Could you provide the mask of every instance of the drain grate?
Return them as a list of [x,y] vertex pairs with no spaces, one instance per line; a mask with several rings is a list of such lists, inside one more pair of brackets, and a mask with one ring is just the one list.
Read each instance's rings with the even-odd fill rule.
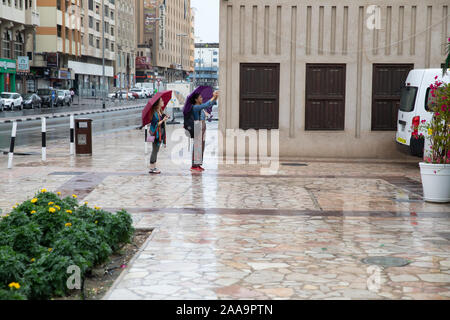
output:
[[282,163],[282,165],[287,166],[307,166],[307,164],[303,163]]
[[366,264],[373,265],[377,265],[383,267],[402,267],[407,265],[411,262],[410,261],[402,258],[383,256],[379,256],[375,257],[371,257],[362,259],[361,261]]

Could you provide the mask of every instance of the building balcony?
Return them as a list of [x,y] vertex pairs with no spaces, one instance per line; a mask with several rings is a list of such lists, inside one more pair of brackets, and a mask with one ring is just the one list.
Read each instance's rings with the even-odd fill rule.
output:
[[40,26],[40,16],[38,11],[33,9],[29,9],[25,11],[25,24],[27,25],[36,26]]

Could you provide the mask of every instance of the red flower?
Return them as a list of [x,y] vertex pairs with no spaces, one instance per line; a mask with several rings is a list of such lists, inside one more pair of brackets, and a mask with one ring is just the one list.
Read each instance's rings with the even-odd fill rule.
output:
[[435,116],[440,116],[440,114],[441,113],[437,112],[436,111]]
[[437,80],[438,78],[438,76],[434,76],[436,77],[433,79]]
[[421,123],[425,123],[426,121],[427,120],[422,120]]

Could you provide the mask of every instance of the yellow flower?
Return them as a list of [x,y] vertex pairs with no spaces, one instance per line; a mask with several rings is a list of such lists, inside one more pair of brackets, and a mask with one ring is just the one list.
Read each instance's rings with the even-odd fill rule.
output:
[[50,253],[53,249],[54,248],[48,248],[48,250]]
[[9,214],[6,214],[4,217],[4,218],[9,217]]
[[32,214],[36,213],[35,209],[34,211],[33,209],[30,213]]
[[53,202],[49,202],[48,205],[53,205],[55,203]]
[[430,127],[428,130],[428,135],[432,135],[432,130]]
[[12,288],[18,289],[20,288],[20,284],[16,282],[13,282],[9,284],[9,287]]
[[60,210],[61,209],[60,206],[56,205],[54,207],[58,209],[56,210]]
[[56,210],[56,209],[52,207],[48,209],[50,210],[49,211],[50,213],[54,213]]
[[85,201],[84,204],[87,205],[88,203],[88,201]]
[[100,210],[102,208],[95,206],[94,207],[96,210]]
[[16,206],[18,206],[20,204],[16,202]]
[[31,262],[35,262],[35,258],[33,258],[32,257]]
[[78,197],[74,194],[72,194],[73,199],[74,198],[76,198]]
[[68,227],[72,226],[72,224],[70,223],[66,223],[65,226]]
[[99,221],[95,221],[95,224],[99,223],[97,222]]
[[33,202],[33,204],[37,202],[39,200],[37,198],[33,198],[31,201],[32,204]]
[[43,193],[47,192],[47,189],[43,188],[42,190],[41,188],[41,193]]
[[16,207],[17,206],[13,206],[12,209],[15,209]]
[[70,210],[66,210],[67,213],[71,214],[73,212]]
[[58,190],[57,195],[61,195],[61,191],[60,193]]

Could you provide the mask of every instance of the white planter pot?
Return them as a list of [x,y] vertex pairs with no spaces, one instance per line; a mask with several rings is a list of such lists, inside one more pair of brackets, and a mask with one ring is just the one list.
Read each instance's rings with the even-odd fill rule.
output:
[[424,200],[431,202],[439,202],[441,203],[450,202],[450,164],[434,164],[419,162],[420,168],[422,184],[423,188]]

